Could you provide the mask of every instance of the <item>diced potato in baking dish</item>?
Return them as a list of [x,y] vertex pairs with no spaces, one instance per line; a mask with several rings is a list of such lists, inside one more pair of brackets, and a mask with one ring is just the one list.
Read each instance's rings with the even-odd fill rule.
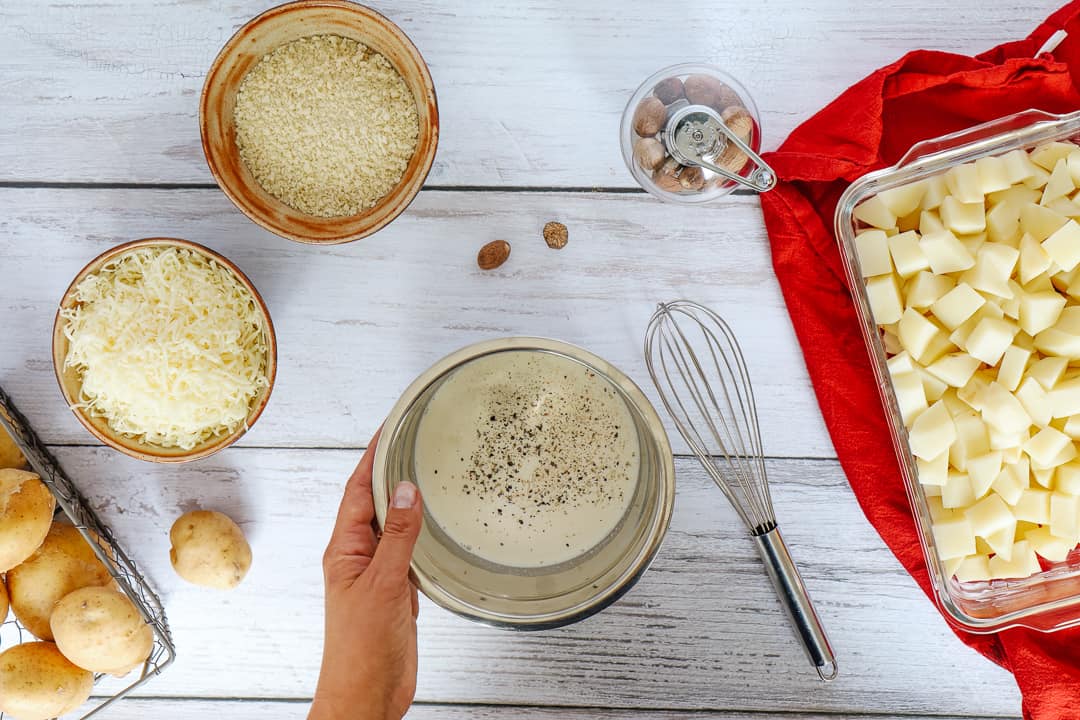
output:
[[892,385],[919,486],[926,499],[936,549],[945,572],[963,583],[1021,579],[1042,572],[1044,565],[1077,560],[1080,537],[1080,190],[1080,147],[1070,142],[1052,142],[1029,151],[1019,150],[954,167],[943,174],[885,190],[859,204],[853,211],[858,227],[854,245],[870,311],[882,334]]

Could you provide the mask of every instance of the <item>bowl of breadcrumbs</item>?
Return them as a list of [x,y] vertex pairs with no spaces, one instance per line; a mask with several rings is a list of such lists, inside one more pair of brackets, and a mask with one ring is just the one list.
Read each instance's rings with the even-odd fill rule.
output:
[[222,49],[207,74],[199,106],[202,143],[209,169],[225,194],[248,217],[271,232],[296,241],[325,245],[352,241],[374,233],[397,217],[418,193],[432,166],[438,142],[438,107],[430,73],[417,48],[396,25],[370,8],[342,0],[301,0],[270,9],[241,27]]

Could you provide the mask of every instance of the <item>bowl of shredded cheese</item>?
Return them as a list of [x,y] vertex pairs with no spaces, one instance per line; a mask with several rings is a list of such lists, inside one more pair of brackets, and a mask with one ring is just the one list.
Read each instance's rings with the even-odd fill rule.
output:
[[268,402],[276,374],[276,339],[268,309],[250,280],[231,261],[196,243],[171,238],[151,238],[119,245],[98,256],[77,275],[62,298],[53,331],[53,361],[61,391],[77,419],[102,442],[130,456],[154,462],[186,462],[211,455],[236,441],[254,424]]
[[416,47],[394,23],[368,7],[341,0],[301,0],[267,10],[240,28],[223,47],[207,74],[200,102],[200,130],[205,157],[216,182],[233,203],[252,220],[275,234],[303,243],[330,244],[354,241],[382,228],[404,211],[422,187],[434,161],[439,133],[438,108],[430,71]]

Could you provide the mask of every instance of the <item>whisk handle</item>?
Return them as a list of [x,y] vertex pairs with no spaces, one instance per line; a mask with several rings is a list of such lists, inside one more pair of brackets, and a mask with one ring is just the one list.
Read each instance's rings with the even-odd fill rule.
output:
[[769,531],[754,537],[769,576],[784,607],[803,645],[808,658],[814,666],[822,680],[831,681],[837,676],[838,670],[835,656],[796,566],[777,527]]

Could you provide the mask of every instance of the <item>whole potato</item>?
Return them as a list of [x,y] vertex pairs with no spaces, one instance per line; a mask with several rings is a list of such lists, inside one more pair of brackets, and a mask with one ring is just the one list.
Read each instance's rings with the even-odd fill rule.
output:
[[128,597],[113,587],[84,587],[67,595],[56,606],[49,621],[57,646],[65,657],[79,667],[97,673],[111,673],[121,675],[144,662],[150,654],[153,644],[153,633]]
[[67,714],[80,706],[90,697],[94,680],[93,674],[74,665],[63,656],[55,644],[48,642],[31,642],[13,646],[0,654],[0,711],[17,720],[45,720]]
[[6,572],[27,559],[41,545],[49,530],[55,508],[55,499],[36,473],[13,469],[0,469],[0,572]]
[[20,449],[16,445],[5,429],[0,428],[0,469],[15,468],[23,468],[26,464],[26,460]]
[[9,611],[9,600],[6,585],[0,582],[0,624],[6,621]]
[[252,561],[251,549],[240,528],[227,515],[212,511],[190,511],[176,520],[170,531],[171,550],[170,557],[174,569],[181,578],[196,585],[221,589],[232,589],[242,581],[249,569]]
[[50,626],[50,618],[57,603],[70,593],[83,587],[109,585],[112,581],[112,577],[76,528],[70,525],[58,522],[53,525],[41,547],[27,560],[7,573],[7,587],[12,608],[17,619],[38,639],[53,640],[53,635]]

